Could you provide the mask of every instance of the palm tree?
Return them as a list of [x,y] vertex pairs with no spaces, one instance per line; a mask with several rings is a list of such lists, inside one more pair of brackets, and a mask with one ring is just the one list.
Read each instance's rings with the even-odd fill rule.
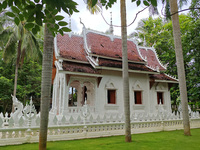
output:
[[120,0],[120,4],[121,20],[121,27],[122,45],[122,50],[123,68],[123,94],[124,104],[125,122],[125,141],[127,142],[131,142],[131,136],[130,119],[130,104],[129,87],[129,79],[128,66],[128,62],[127,45],[127,33],[126,16],[126,4],[125,0]]
[[26,30],[24,26],[25,24],[25,22],[20,22],[18,26],[14,26],[13,28],[7,28],[3,31],[1,32],[0,37],[3,38],[8,35],[9,35],[9,38],[3,52],[3,58],[5,62],[7,62],[11,60],[12,58],[16,57],[15,77],[14,83],[14,87],[13,96],[16,97],[17,84],[18,72],[18,68],[23,65],[24,58],[32,58],[36,60],[41,60],[42,53],[41,52],[39,48],[39,45],[35,37],[30,31]]
[[[171,16],[173,28],[173,32],[175,47],[176,58],[177,64],[177,69],[179,81],[179,86],[181,101],[183,116],[183,117],[184,135],[191,135],[190,131],[190,127],[188,109],[188,105],[187,92],[185,76],[185,71],[183,59],[182,45],[181,40],[181,36],[179,20],[178,11],[178,7],[177,3],[179,4],[179,8],[180,8],[185,4],[187,4],[187,0],[162,0],[162,3],[165,3],[165,11],[166,19],[169,19],[170,17]],[[156,9],[156,7],[153,8]],[[172,16],[170,15],[173,14]],[[150,13],[152,13],[151,11]]]
[[39,150],[46,150],[47,135],[48,123],[49,110],[50,106],[51,92],[51,81],[52,71],[53,55],[54,39],[52,34],[47,27],[47,24],[45,24],[44,33],[44,47],[43,45],[44,50],[43,55],[42,72],[42,76],[41,91],[41,96],[40,115],[40,123],[39,142]]
[[[122,45],[122,54],[123,68],[122,66],[123,74],[123,95],[124,103],[125,121],[125,141],[127,142],[131,142],[131,134],[130,117],[130,104],[129,87],[129,79],[128,66],[128,62],[127,45],[127,33],[126,16],[126,5],[125,0],[121,0],[120,3],[121,3],[120,7],[121,15],[121,27]],[[101,4],[99,2],[94,6],[96,7],[92,7],[92,0],[88,0],[87,3],[87,7],[92,14],[97,13],[100,11]]]
[[[190,131],[190,127],[188,109],[188,105],[187,92],[185,76],[185,71],[183,57],[182,47],[181,38],[180,39],[181,35],[180,29],[179,18],[178,13],[175,12],[179,12],[178,11],[177,0],[170,0],[170,8],[171,14],[173,14],[171,17],[172,18],[173,32],[175,46],[175,50],[176,56],[177,66],[179,81],[179,86],[181,101],[183,117],[183,123],[184,131],[184,135],[188,135],[189,136],[191,135]],[[175,15],[174,13],[176,13]]]

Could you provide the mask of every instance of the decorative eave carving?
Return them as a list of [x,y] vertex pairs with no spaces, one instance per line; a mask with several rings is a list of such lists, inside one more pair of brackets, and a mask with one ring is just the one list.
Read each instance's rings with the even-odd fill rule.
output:
[[55,61],[55,65],[58,70],[63,70],[62,66],[62,62],[64,61],[60,60],[57,60],[59,61]]
[[87,42],[87,35],[86,37],[87,33],[87,30],[85,26],[81,20],[81,19],[80,17],[80,22],[83,26],[82,31],[84,43],[84,47],[87,54],[89,55],[91,52],[91,47],[88,47]]
[[54,46],[55,56],[56,58],[60,57],[59,52],[59,50],[57,46],[57,36],[55,36],[54,41]]

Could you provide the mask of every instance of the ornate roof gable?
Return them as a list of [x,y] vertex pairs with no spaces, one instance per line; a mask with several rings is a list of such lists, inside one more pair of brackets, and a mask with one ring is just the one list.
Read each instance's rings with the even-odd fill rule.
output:
[[166,68],[160,61],[156,52],[154,48],[146,47],[139,47],[139,50],[144,60],[145,59],[147,62],[147,66],[152,69],[154,70],[161,71],[165,71],[166,69]]

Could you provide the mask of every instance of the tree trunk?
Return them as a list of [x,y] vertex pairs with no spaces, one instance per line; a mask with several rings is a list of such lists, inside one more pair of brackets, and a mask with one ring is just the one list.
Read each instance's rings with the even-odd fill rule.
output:
[[[183,119],[184,135],[188,135],[189,136],[191,135],[190,130],[190,126],[188,110],[188,105],[187,92],[185,76],[185,70],[184,65],[182,48],[181,37],[180,26],[179,22],[179,18],[178,13],[177,13],[173,15],[172,16],[173,33],[175,46],[175,48],[176,58],[178,75],[179,81],[179,86],[180,94],[182,109]],[[177,1],[178,0],[170,0],[170,8],[171,14],[172,14],[176,12],[178,12]]]
[[40,124],[39,143],[39,150],[46,150],[47,136],[48,123],[49,113],[50,104],[51,94],[51,89],[52,69],[53,51],[53,45],[54,39],[50,31],[48,30],[47,25],[48,24],[45,24],[44,39],[44,48],[43,57],[42,70],[42,74],[41,93],[41,97],[40,116]]
[[125,141],[127,142],[131,142],[131,136],[130,119],[130,112],[129,89],[129,81],[128,64],[127,46],[127,33],[126,16],[126,5],[125,0],[120,0],[121,21],[121,27],[122,45],[122,51],[123,67],[122,66],[123,72],[123,94],[124,104],[125,122]]
[[18,75],[18,71],[20,59],[21,53],[21,42],[23,41],[19,40],[18,45],[17,56],[16,63],[15,74],[14,87],[13,96],[16,97],[17,81]]
[[[17,83],[18,75],[18,71],[20,59],[21,53],[21,45],[22,41],[20,39],[18,43],[17,56],[15,69],[15,73],[14,86],[13,96],[16,97]],[[12,112],[14,112],[14,105],[12,105]]]

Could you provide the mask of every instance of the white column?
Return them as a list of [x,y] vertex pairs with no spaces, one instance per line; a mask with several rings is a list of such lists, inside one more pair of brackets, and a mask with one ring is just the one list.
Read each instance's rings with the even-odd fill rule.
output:
[[62,105],[61,101],[62,103],[62,75],[60,73],[60,75],[59,78],[60,76],[59,81],[60,85],[59,94],[59,116],[61,113],[61,109]]

